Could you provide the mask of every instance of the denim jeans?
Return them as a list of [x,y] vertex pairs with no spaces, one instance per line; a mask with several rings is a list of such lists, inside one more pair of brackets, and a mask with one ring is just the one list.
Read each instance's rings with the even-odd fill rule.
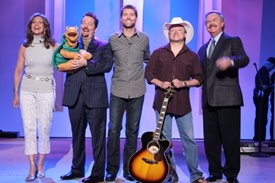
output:
[[[203,173],[199,170],[198,169],[198,154],[197,145],[194,138],[194,134],[192,118],[192,112],[189,113],[183,116],[177,116],[169,114],[166,114],[164,120],[162,132],[163,138],[167,139],[167,140],[171,141],[172,137],[172,120],[173,116],[175,118],[179,133],[182,144],[184,148],[185,156],[188,168],[190,174],[190,178],[191,182],[192,182],[202,177]],[[176,166],[174,156],[172,149],[167,150],[167,156],[170,162],[173,169],[171,174],[173,180],[178,179],[176,172]],[[157,119],[158,121],[159,116],[159,112],[155,110]]]
[[124,174],[129,174],[128,166],[128,162],[131,156],[136,152],[139,127],[142,110],[143,102],[145,97],[143,96],[136,98],[128,99],[117,97],[111,94],[110,101],[110,121],[108,131],[107,154],[107,173],[114,175],[118,173],[119,169],[120,159],[120,132],[122,128],[122,123],[124,112],[126,112],[126,122],[125,124],[126,128],[125,132],[126,134],[126,138],[124,146],[123,167]]

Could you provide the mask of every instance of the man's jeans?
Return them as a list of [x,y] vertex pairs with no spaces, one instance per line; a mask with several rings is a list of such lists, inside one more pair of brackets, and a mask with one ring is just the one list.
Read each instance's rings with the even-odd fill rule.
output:
[[128,99],[117,97],[111,94],[110,105],[110,120],[108,132],[107,153],[107,173],[114,175],[118,173],[119,169],[120,159],[120,132],[122,128],[122,122],[124,113],[126,112],[126,124],[125,122],[126,130],[125,129],[126,136],[126,140],[124,145],[124,149],[123,168],[124,174],[129,174],[128,166],[128,162],[131,156],[136,152],[139,127],[142,110],[143,103],[144,99],[144,96],[138,97],[139,98]]
[[[172,118],[175,117],[176,122],[178,129],[181,141],[184,148],[185,156],[189,172],[190,172],[190,178],[191,182],[192,182],[202,177],[202,172],[198,170],[198,156],[197,145],[194,138],[194,134],[192,118],[192,112],[189,113],[183,116],[178,116],[167,114],[165,116],[162,132],[163,138],[167,139],[167,140],[171,141],[172,137]],[[172,167],[175,170],[172,170],[172,177],[173,181],[177,181],[178,180],[174,180],[178,178],[176,172],[176,166],[173,152],[172,148],[167,151],[167,155]],[[156,115],[158,121],[159,115],[158,110],[157,112],[156,110]]]

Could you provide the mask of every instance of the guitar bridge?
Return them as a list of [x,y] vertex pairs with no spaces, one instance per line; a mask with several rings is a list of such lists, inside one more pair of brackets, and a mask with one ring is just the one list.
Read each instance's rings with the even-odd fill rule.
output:
[[158,164],[158,161],[146,159],[147,158],[142,158],[142,160],[148,164]]

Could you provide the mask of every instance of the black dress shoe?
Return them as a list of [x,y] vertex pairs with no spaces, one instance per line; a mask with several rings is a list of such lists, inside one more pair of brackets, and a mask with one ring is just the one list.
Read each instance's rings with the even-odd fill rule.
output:
[[124,174],[124,178],[129,181],[134,181],[135,179],[129,174]]
[[115,181],[116,177],[116,175],[110,174],[108,173],[105,178],[105,182],[106,181],[110,182]]
[[103,182],[104,180],[104,178],[94,177],[90,176],[88,177],[83,179],[82,182],[85,183],[94,183]]
[[210,182],[214,182],[218,180],[222,179],[222,177],[217,177],[213,175],[210,175],[210,176],[206,178],[206,181]]
[[69,180],[77,178],[81,178],[85,176],[82,174],[77,174],[72,172],[68,172],[70,173],[61,176],[59,177],[63,180]]
[[230,183],[239,183],[238,179],[236,178],[227,178],[227,182]]

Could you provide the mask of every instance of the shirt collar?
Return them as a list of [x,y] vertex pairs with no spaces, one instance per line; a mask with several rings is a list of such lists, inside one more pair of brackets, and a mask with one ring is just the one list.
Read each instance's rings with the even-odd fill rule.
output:
[[217,36],[211,39],[211,40],[214,39],[215,41],[216,44],[218,42],[220,38],[223,33],[223,31],[221,31]]
[[[184,46],[182,48],[179,53],[180,53],[184,52],[188,50],[188,48],[186,44],[184,44]],[[168,44],[167,44],[162,48],[164,48],[172,52],[171,47],[169,42]]]
[[[139,31],[135,29],[135,34],[134,32],[133,36],[138,35],[136,36],[140,37],[140,31]],[[122,28],[119,32],[118,37],[119,39],[122,35],[125,36],[123,32],[123,30]]]

